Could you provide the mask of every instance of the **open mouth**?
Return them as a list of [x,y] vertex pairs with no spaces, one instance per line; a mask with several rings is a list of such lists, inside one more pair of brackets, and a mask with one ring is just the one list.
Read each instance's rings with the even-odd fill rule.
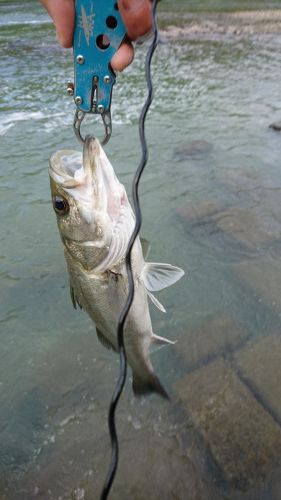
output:
[[78,180],[85,176],[83,165],[83,158],[82,153],[72,150],[62,150],[53,154],[50,160],[50,173],[54,180],[60,183],[66,180]]
[[[54,182],[74,198],[78,202],[81,209],[87,219],[93,216],[94,210],[100,212],[107,213],[115,230],[120,230],[120,226],[124,224],[124,217],[127,212],[128,201],[124,186],[119,182],[109,161],[102,149],[99,149],[94,158],[89,158],[89,151],[83,153],[72,150],[62,150],[57,152],[51,157],[50,164],[50,175]],[[78,242],[86,246],[91,246],[91,242]]]

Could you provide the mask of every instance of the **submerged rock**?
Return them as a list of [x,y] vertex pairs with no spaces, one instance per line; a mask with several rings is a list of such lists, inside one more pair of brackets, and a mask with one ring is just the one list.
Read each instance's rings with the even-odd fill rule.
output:
[[244,492],[270,479],[271,475],[280,465],[281,441],[281,428],[272,417],[257,400],[254,395],[236,374],[230,364],[220,358],[186,376],[175,384],[175,389],[183,406],[191,417],[204,439],[223,477],[230,487],[239,492]]
[[195,140],[185,143],[181,144],[176,147],[174,151],[177,160],[181,161],[186,159],[187,157],[207,154],[212,150],[213,146],[208,142],[204,140]]
[[251,209],[245,209],[237,207],[230,207],[223,212],[220,212],[216,223],[218,228],[225,233],[229,234],[236,240],[250,250],[255,251],[260,249],[260,248],[280,239],[281,235],[281,227],[279,222],[271,218],[265,217],[259,214],[254,213]]
[[243,282],[251,289],[252,289],[257,297],[280,314],[281,310],[281,298],[280,294],[281,284],[281,268],[280,259],[273,259],[272,256],[268,256],[250,261],[241,262],[232,266],[232,269]]
[[221,211],[225,208],[222,203],[216,200],[209,199],[211,200],[204,200],[196,202],[191,202],[186,205],[181,206],[176,209],[177,214],[178,214],[185,220],[189,222],[196,222],[205,221]]
[[185,333],[189,341],[185,343],[179,342],[175,345],[175,349],[178,350],[180,355],[184,360],[185,367],[187,371],[191,371],[205,364],[216,357],[233,351],[239,348],[247,339],[247,333],[241,330],[234,318],[224,313],[219,313],[212,317],[208,317],[207,321],[195,329]]
[[281,407],[280,390],[281,368],[280,360],[281,358],[281,336],[280,332],[264,337],[258,341],[252,342],[243,349],[237,352],[234,359],[239,371],[258,397],[263,403],[263,404],[279,423],[281,423]]

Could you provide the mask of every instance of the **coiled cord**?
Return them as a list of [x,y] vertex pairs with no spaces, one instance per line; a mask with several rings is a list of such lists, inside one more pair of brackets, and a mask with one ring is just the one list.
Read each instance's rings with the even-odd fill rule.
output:
[[131,257],[132,249],[135,241],[140,231],[142,220],[141,208],[140,207],[138,190],[140,179],[148,159],[148,151],[145,133],[145,119],[153,98],[153,88],[151,74],[151,61],[158,42],[158,30],[156,16],[156,12],[158,0],[153,0],[152,16],[153,18],[153,39],[146,56],[145,65],[145,74],[148,92],[147,98],[141,112],[139,123],[139,134],[142,151],[142,156],[138,167],[133,179],[132,188],[133,203],[136,220],[134,230],[130,239],[126,253],[125,261],[129,287],[127,299],[118,321],[117,332],[117,336],[120,359],[120,371],[109,409],[108,418],[108,423],[111,441],[111,462],[100,499],[105,500],[107,499],[115,477],[118,465],[119,453],[118,439],[115,422],[115,414],[117,405],[125,384],[127,372],[127,364],[126,353],[124,343],[124,325],[134,298],[134,286]]

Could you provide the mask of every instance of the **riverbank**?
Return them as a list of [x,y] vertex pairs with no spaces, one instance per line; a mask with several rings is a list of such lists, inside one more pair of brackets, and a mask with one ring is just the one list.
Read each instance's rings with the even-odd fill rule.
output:
[[246,11],[206,13],[175,13],[160,11],[159,16],[159,26],[166,36],[170,38],[181,38],[183,39],[204,36],[212,37],[226,35],[238,35],[281,34],[281,9],[276,10],[266,10]]

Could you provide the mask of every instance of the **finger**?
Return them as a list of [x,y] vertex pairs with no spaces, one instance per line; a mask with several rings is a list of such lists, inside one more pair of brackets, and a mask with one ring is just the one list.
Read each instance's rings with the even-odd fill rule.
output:
[[121,71],[125,69],[132,61],[134,57],[134,50],[132,45],[129,40],[125,40],[117,51],[114,55],[111,60],[111,65],[114,71]]
[[135,40],[140,37],[151,31],[152,27],[152,5],[150,0],[119,0],[118,2],[119,10],[127,30],[127,34],[131,40]]
[[41,2],[48,12],[52,18],[54,22],[56,28],[56,32],[59,42],[63,47],[68,48],[72,46],[75,14],[74,0],[41,0]]

